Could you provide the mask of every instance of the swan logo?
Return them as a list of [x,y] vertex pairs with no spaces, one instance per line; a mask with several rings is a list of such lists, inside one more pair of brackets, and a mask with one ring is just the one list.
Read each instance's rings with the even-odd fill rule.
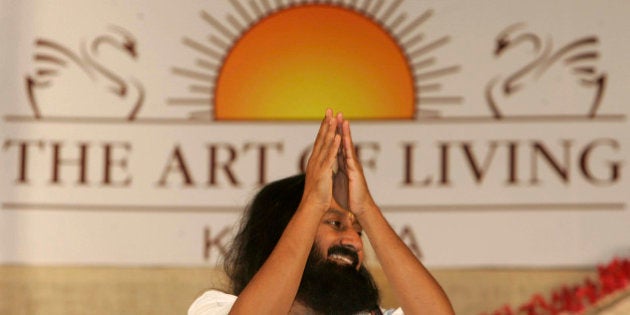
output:
[[[42,38],[35,39],[35,52],[33,58],[35,65],[35,71],[25,77],[26,93],[35,119],[65,118],[82,119],[96,118],[134,120],[143,104],[144,98],[144,89],[137,79],[120,75],[119,72],[130,62],[135,62],[138,57],[136,41],[130,32],[121,27],[110,26],[106,32],[98,35],[90,41],[82,41],[77,49],[63,45],[53,40]],[[116,70],[112,69],[112,63],[118,66]]]
[[412,120],[440,116],[439,104],[462,104],[462,96],[443,95],[441,79],[461,71],[457,65],[441,66],[432,54],[451,40],[448,36],[434,38],[423,33],[422,28],[430,19],[434,12],[428,10],[416,15],[401,11],[402,0],[388,2],[310,3],[294,0],[287,4],[250,1],[248,6],[236,0],[230,1],[233,10],[223,20],[202,10],[201,17],[212,28],[206,42],[184,37],[183,44],[196,52],[195,68],[173,67],[173,73],[189,82],[188,96],[168,98],[167,104],[191,106],[190,118],[204,120],[306,120],[319,119],[325,107],[333,107],[342,111],[348,118],[371,120]]
[[[556,48],[550,37],[542,37],[536,33],[528,30],[526,24],[520,23],[510,26],[500,32],[496,39],[495,58],[500,59],[516,56],[510,61],[513,65],[514,58],[520,58],[521,66],[509,74],[496,76],[488,83],[485,93],[486,100],[495,119],[502,119],[508,117],[521,117],[528,116],[532,118],[553,117],[596,118],[606,89],[607,74],[597,67],[599,56],[598,47],[599,41],[597,36],[588,36],[580,37]],[[523,65],[522,58],[528,59]]]

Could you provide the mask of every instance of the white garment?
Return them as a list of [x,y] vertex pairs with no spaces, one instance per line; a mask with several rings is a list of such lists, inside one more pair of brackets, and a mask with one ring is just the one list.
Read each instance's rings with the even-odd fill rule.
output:
[[[188,311],[188,315],[227,315],[238,297],[215,290],[206,291],[206,292],[196,299],[190,307]],[[400,308],[396,309],[383,310],[383,315],[404,315],[403,311]]]
[[215,290],[207,291],[195,300],[188,310],[188,315],[227,315],[235,302],[237,297],[233,295],[228,294]]

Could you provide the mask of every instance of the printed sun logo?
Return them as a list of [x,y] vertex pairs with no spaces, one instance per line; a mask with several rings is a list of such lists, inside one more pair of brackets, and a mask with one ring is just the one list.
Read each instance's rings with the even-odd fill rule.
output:
[[354,119],[410,120],[439,115],[439,105],[461,103],[461,97],[439,95],[442,89],[441,78],[459,72],[459,66],[438,67],[432,53],[449,42],[448,36],[430,40],[419,29],[433,15],[430,10],[413,17],[399,9],[404,0],[307,3],[296,1],[284,5],[277,1],[272,5],[269,0],[249,1],[249,8],[237,0],[230,0],[234,14],[228,13],[223,21],[204,11],[200,14],[213,30],[205,42],[184,38],[183,42],[199,56],[193,69],[175,67],[172,72],[191,81],[189,88],[190,97],[169,98],[169,105],[205,107],[191,111],[191,118],[221,120],[299,120],[320,119],[324,108],[331,107],[344,112],[345,116]]

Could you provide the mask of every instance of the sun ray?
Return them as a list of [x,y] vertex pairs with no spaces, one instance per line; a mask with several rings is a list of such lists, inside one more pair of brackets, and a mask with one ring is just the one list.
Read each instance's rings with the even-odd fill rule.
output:
[[189,114],[189,118],[193,120],[211,120],[213,119],[212,112],[211,110],[200,110],[202,111],[197,110],[199,111],[194,111]]
[[405,13],[402,13],[396,17],[392,23],[388,27],[391,33],[394,34],[395,34],[395,30],[406,20],[407,16]]
[[221,23],[214,18],[205,11],[202,11],[201,14],[203,19],[220,33],[225,36],[225,37],[231,41],[234,41],[235,37],[237,36]]
[[200,111],[194,111],[189,114],[189,118],[192,120],[213,120],[212,111],[208,110],[202,110]]
[[272,7],[268,0],[261,0],[262,5],[266,13],[267,12],[271,12],[276,8],[272,8]]
[[253,22],[253,18],[250,16],[246,10],[238,0],[230,0],[230,2],[235,9],[236,11],[246,23],[246,24],[251,25]]
[[422,108],[418,108],[416,113],[417,113],[416,119],[434,119],[440,116],[440,112],[441,111],[432,109],[430,110]]
[[191,48],[196,51],[213,58],[217,60],[221,60],[222,56],[222,54],[218,52],[217,52],[211,48],[193,40],[188,38],[184,38],[183,40],[183,44]]
[[430,105],[461,105],[463,102],[463,98],[458,96],[445,96],[443,97],[420,97],[419,100],[419,106]]
[[252,0],[250,0],[249,3],[249,4],[251,8],[254,13],[254,15],[258,18],[262,17],[264,14],[262,10],[256,1]]
[[442,46],[448,43],[450,39],[448,36],[445,36],[432,42],[409,53],[409,57],[413,60],[418,57],[429,52]]
[[211,43],[220,48],[224,51],[227,51],[229,48],[230,46],[231,45],[223,41],[219,38],[213,35],[210,35],[208,39]]
[[372,0],[364,0],[362,7],[359,9],[363,12],[367,13],[370,5],[371,5]]
[[423,34],[417,34],[412,37],[405,42],[401,44],[405,49],[405,51],[408,51],[422,41],[422,40],[424,36]]
[[190,70],[174,67],[172,70],[174,74],[186,77],[200,81],[210,82],[214,82],[214,81],[216,77],[211,75],[206,74]]
[[269,0],[262,0],[269,3],[269,5],[272,9],[273,10],[268,12],[277,12],[282,9],[281,3],[280,5],[277,1]]
[[402,4],[403,0],[395,0],[390,4],[384,12],[384,13],[379,19],[382,23],[386,25],[387,24],[389,19],[392,15],[398,8],[401,4]]
[[238,19],[231,14],[228,14],[226,18],[230,25],[236,29],[238,33],[242,33],[242,31],[246,28],[237,20]]
[[170,105],[185,105],[204,106],[209,106],[211,103],[209,98],[169,98],[166,102]]
[[433,83],[429,84],[422,84],[417,86],[418,89],[420,93],[436,92],[441,90],[442,89],[442,85],[439,83]]
[[418,61],[413,63],[412,66],[416,71],[433,65],[436,61],[436,59],[432,57],[426,59]]
[[213,86],[195,85],[188,86],[191,93],[206,94],[210,96],[212,92],[213,88]]
[[417,28],[424,22],[429,18],[432,16],[433,12],[432,10],[427,10],[421,15],[417,17],[413,20],[404,28],[398,33],[397,32],[396,37],[402,40],[403,38],[409,34],[412,30]]
[[219,69],[219,65],[210,62],[206,60],[201,59],[197,59],[196,64],[198,66],[205,69],[215,72]]
[[384,2],[384,0],[377,0],[375,4],[370,11],[370,14],[373,16],[377,16],[377,15],[382,7]]
[[435,79],[443,76],[453,74],[459,71],[459,66],[452,66],[444,68],[428,72],[420,73],[415,76],[417,81],[423,81]]

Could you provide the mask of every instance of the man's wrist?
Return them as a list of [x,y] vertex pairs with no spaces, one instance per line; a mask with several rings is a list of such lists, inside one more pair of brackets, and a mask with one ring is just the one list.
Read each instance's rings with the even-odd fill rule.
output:
[[376,213],[380,212],[380,208],[379,208],[371,197],[366,200],[363,204],[352,211],[358,219],[360,219],[367,216],[372,213]]
[[329,209],[330,205],[331,204],[326,204],[321,202],[321,201],[316,198],[309,198],[309,196],[303,196],[302,200],[301,200],[299,205],[297,211],[303,210],[308,211],[314,213],[318,213],[322,215]]

